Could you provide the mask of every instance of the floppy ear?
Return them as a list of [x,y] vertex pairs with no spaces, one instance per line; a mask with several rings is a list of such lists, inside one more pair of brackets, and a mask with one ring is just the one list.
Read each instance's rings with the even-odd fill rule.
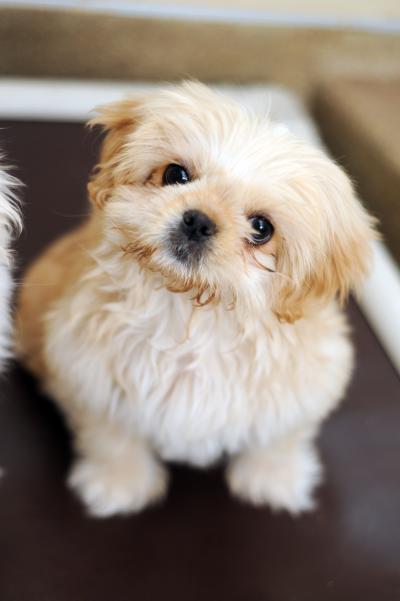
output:
[[126,99],[102,106],[97,109],[98,115],[88,122],[89,127],[100,126],[105,132],[105,136],[101,146],[99,162],[94,168],[88,186],[88,191],[90,199],[96,207],[102,207],[110,195],[112,190],[118,182],[119,177],[118,166],[120,156],[123,151],[129,133],[133,130],[135,122],[137,118],[137,110],[140,103],[141,99]]
[[300,240],[284,236],[277,258],[277,271],[283,275],[275,289],[273,310],[281,321],[292,322],[313,310],[316,304],[327,303],[337,296],[342,304],[352,290],[356,292],[368,271],[371,257],[370,241],[379,237],[374,228],[376,220],[368,214],[356,197],[349,179],[341,168],[328,158],[321,155],[313,168],[313,181],[298,181],[296,193],[301,195],[306,209],[296,224],[300,233],[307,233],[303,238],[299,235]]

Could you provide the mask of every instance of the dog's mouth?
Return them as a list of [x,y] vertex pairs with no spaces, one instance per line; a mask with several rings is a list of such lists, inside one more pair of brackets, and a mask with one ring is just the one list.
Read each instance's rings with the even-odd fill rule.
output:
[[134,232],[129,231],[131,242],[121,247],[125,255],[129,255],[137,261],[142,268],[154,273],[160,274],[163,278],[163,287],[173,293],[190,293],[195,306],[201,306],[223,302],[229,310],[236,305],[236,289],[235,282],[225,279],[225,267],[229,267],[228,253],[221,250],[223,242],[224,231],[221,224],[217,224],[206,214],[196,210],[189,210],[178,216],[162,227],[164,231],[158,239],[146,240],[144,233],[139,230]]
[[179,262],[189,267],[198,267],[207,254],[210,250],[214,236],[217,234],[217,225],[204,213],[197,210],[188,210],[183,214],[181,219],[172,225],[169,229],[167,236],[166,245],[169,253]]
[[167,237],[166,247],[169,254],[180,263],[190,268],[198,268],[201,263],[209,251],[211,245],[209,241],[201,243],[195,240],[190,240],[183,236],[179,228],[172,228]]
[[[139,241],[129,243],[120,247],[125,256],[134,258],[140,266],[152,272],[161,274],[164,279],[164,285],[171,292],[178,293],[193,292],[192,299],[197,306],[202,306],[217,300],[217,293],[215,285],[208,282],[200,274],[198,268],[206,251],[206,244],[200,245],[194,240],[183,239],[180,233],[176,227],[172,227],[166,236],[160,256],[158,252],[160,248],[154,247]],[[162,258],[166,253],[180,264],[184,269],[176,269]]]

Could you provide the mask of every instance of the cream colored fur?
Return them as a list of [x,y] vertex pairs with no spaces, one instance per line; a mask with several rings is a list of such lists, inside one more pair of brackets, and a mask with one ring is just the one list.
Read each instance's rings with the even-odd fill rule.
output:
[[[352,369],[353,355],[346,322],[336,302],[361,281],[368,264],[372,221],[359,203],[344,172],[320,151],[298,140],[277,124],[257,117],[198,83],[186,83],[181,86],[103,107],[96,121],[107,131],[99,164],[88,187],[94,210],[86,223],[54,244],[28,271],[18,299],[17,340],[19,354],[62,408],[73,431],[77,455],[68,480],[93,515],[101,516],[138,511],[165,495],[168,479],[162,460],[187,462],[202,468],[228,454],[227,482],[232,492],[242,499],[297,513],[313,507],[313,490],[322,473],[313,441],[323,420],[342,399]],[[213,219],[219,229],[207,253],[195,268],[177,261],[168,248],[167,233],[187,209],[200,209]],[[273,239],[262,247],[251,246],[249,216],[260,213],[269,217],[275,228]],[[162,171],[168,163],[184,164],[193,177],[188,185],[160,186]]]

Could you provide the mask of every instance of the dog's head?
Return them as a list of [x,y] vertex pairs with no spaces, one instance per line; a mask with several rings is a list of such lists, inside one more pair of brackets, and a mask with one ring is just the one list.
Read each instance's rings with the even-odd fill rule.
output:
[[192,290],[199,303],[224,298],[241,298],[267,306],[283,321],[294,321],[318,302],[325,302],[337,295],[342,298],[360,282],[367,268],[369,256],[369,243],[373,235],[372,220],[355,197],[350,181],[341,169],[318,149],[308,146],[266,119],[262,120],[198,83],[187,83],[180,86],[138,98],[114,103],[102,108],[93,123],[100,124],[106,131],[100,159],[89,185],[90,198],[103,220],[106,236],[125,260],[138,260],[144,268],[161,273],[168,288],[175,291]]

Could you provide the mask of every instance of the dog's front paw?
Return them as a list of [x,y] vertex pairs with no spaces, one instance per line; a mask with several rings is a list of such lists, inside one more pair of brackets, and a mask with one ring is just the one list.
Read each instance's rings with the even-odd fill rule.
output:
[[144,466],[131,466],[131,470],[126,466],[112,465],[91,460],[83,459],[75,463],[68,479],[68,484],[78,495],[84,503],[90,515],[97,517],[106,517],[118,514],[125,514],[138,512],[147,506],[160,500],[166,493],[168,481],[168,475],[165,469],[154,460]]
[[311,445],[298,448],[285,454],[264,451],[244,453],[231,461],[227,471],[227,482],[232,493],[242,499],[256,505],[268,505],[274,510],[286,510],[294,515],[314,509],[313,490],[321,479],[322,470],[316,453]]

